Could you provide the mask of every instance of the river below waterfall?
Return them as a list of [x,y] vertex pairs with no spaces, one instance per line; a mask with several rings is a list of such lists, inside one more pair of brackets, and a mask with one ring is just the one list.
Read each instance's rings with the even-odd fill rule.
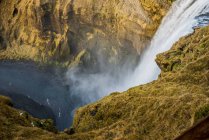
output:
[[35,117],[42,118],[50,118],[55,120],[56,125],[59,130],[63,130],[65,128],[69,127],[72,122],[72,111],[79,105],[83,105],[79,98],[70,94],[67,87],[63,84],[63,82],[60,70],[55,68],[49,68],[37,66],[36,64],[29,62],[14,62],[6,61],[4,62],[0,62],[0,94],[8,96],[12,99],[14,106],[20,109],[27,111]]
[[[116,79],[109,73],[99,73],[93,74],[79,73],[75,76],[73,71],[69,70],[66,75],[58,69],[54,68],[42,68],[31,62],[12,62],[8,61],[0,62],[0,92],[4,95],[11,97],[16,107],[27,111],[37,117],[41,118],[45,118],[49,117],[55,120],[57,128],[61,130],[70,126],[73,117],[72,115],[75,108],[103,97],[114,91],[124,91],[131,87],[150,82],[158,78],[160,70],[155,62],[156,55],[170,49],[174,43],[180,39],[180,38],[193,32],[195,28],[208,25],[209,23],[209,0],[176,0],[167,15],[163,20],[159,28],[146,51],[142,55],[139,63],[134,71],[129,71],[126,73],[120,73],[120,77]],[[64,85],[66,78],[69,86]]]

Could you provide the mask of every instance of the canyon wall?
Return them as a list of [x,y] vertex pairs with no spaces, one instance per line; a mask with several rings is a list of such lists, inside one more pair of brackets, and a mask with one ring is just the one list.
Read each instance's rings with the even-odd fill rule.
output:
[[10,100],[0,96],[0,139],[35,139],[61,139],[65,140],[72,139],[76,140],[109,139],[137,140],[141,139],[158,140],[163,140],[165,139],[172,140],[186,130],[194,125],[209,114],[209,41],[209,26],[199,29],[197,29],[194,34],[180,39],[180,41],[175,44],[172,49],[158,56],[156,61],[162,70],[161,74],[158,80],[145,85],[134,87],[123,93],[113,93],[101,100],[78,109],[74,119],[73,128],[66,130],[65,132],[55,133],[51,123],[43,120],[37,120],[19,110],[12,108]]
[[141,51],[149,42],[156,30],[162,18],[166,13],[170,6],[171,2],[167,0],[97,0],[99,1],[91,0],[18,0],[0,0],[0,59],[23,59],[44,62],[58,62],[68,66],[79,65],[77,64],[87,65],[91,67],[97,65],[102,62],[107,65],[111,64],[122,65],[127,62],[135,64]]
[[191,35],[180,39],[177,43],[173,45],[172,49],[164,53],[158,55],[156,61],[161,69],[162,71],[158,79],[158,80],[152,82],[145,85],[134,87],[122,93],[116,92],[106,97],[101,100],[78,109],[75,114],[73,126],[76,133],[73,137],[82,139],[82,138],[87,137],[90,139],[117,139],[130,140],[128,139],[136,140],[143,139],[156,140],[173,139],[198,122],[205,117],[209,115],[209,26],[197,30]]

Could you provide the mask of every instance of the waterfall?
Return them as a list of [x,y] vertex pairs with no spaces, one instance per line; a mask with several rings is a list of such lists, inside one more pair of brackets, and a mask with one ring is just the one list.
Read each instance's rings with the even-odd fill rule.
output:
[[209,24],[209,0],[177,0],[173,5],[168,13],[164,18],[160,26],[152,40],[150,45],[147,50],[146,50],[142,56],[140,61],[133,74],[133,76],[131,73],[131,78],[127,80],[124,84],[124,90],[134,86],[147,83],[152,81],[156,79],[160,73],[160,70],[157,65],[155,61],[156,55],[160,53],[164,52],[170,49],[174,43],[178,41],[180,38],[193,32],[196,27],[204,26]]
[[160,70],[155,62],[155,58],[157,54],[164,52],[170,49],[174,43],[178,41],[180,38],[193,32],[195,28],[209,24],[209,0],[178,0],[174,2],[170,10],[163,20],[158,30],[154,36],[150,44],[145,52],[143,52],[139,62],[134,71],[129,69],[127,66],[127,71],[119,74],[119,77],[116,77],[110,73],[98,73],[94,74],[82,73],[74,74],[77,73],[73,70],[69,70],[66,75],[68,82],[70,86],[70,92],[74,96],[78,96],[82,99],[84,104],[95,101],[107,95],[112,92],[117,91],[121,92],[138,85],[145,84],[154,80],[159,76]]
[[114,79],[114,77],[108,73],[96,74],[80,74],[76,75],[70,70],[68,71],[67,76],[71,81],[73,83],[77,83],[76,85],[71,87],[72,92],[83,98],[89,102],[95,101],[99,98],[103,97],[109,93],[116,91],[124,91],[131,87],[143,84],[145,84],[154,80],[159,76],[160,70],[155,62],[155,58],[157,54],[164,52],[170,49],[174,43],[180,39],[180,38],[193,32],[194,28],[207,25],[209,22],[209,0],[178,0],[174,2],[170,10],[163,20],[160,26],[147,49],[142,55],[140,61],[138,65],[134,71],[129,71],[126,73],[120,74],[120,77],[118,79]]
[[[74,110],[78,107],[97,100],[110,93],[116,91],[124,91],[131,87],[147,83],[157,79],[160,71],[155,61],[156,55],[170,49],[174,43],[178,41],[180,38],[193,32],[195,28],[205,26],[209,24],[209,0],[176,0],[168,13],[164,18],[160,26],[146,50],[142,54],[139,62],[134,71],[127,66],[124,68],[128,70],[123,73],[120,73],[116,76],[110,71],[101,73],[96,73],[90,74],[85,72],[76,74],[76,69],[70,70],[66,73],[65,81],[60,80],[60,75],[63,76],[63,71],[58,69],[49,72],[47,67],[42,70],[34,64],[29,62],[9,62],[11,61],[0,62],[0,92],[4,91],[3,95],[7,95],[16,100],[14,103],[21,109],[29,110],[31,114],[36,114],[39,116],[46,118],[49,116],[55,120],[59,130],[62,130],[67,127],[72,123],[73,114]],[[66,86],[62,84],[65,82]],[[59,76],[56,74],[59,73]]]

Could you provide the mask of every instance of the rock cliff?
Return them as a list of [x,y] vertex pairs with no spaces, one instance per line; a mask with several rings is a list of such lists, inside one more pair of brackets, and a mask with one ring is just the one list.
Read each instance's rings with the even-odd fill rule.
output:
[[74,139],[78,140],[107,139],[119,139],[136,140],[143,139],[156,140],[173,139],[205,117],[209,114],[209,32],[209,26],[197,30],[191,35],[180,39],[172,48],[172,49],[158,56],[156,61],[162,70],[160,77],[156,81],[142,86],[134,87],[123,93],[113,93],[110,95],[95,103],[83,107],[77,110],[74,120],[73,128],[66,131],[69,135],[61,133],[55,133],[50,129],[52,125],[47,125],[47,131],[43,130],[43,125],[33,126],[29,123],[34,119],[30,117],[25,119],[20,117],[18,111],[13,109],[9,100],[2,97],[0,97],[0,120],[1,118],[0,125],[0,138],[5,139],[17,138],[26,139],[31,139],[35,137],[38,139]]
[[129,63],[135,63],[141,50],[147,45],[155,32],[162,18],[165,14],[169,7],[171,2],[167,0],[97,0],[43,0],[0,0],[0,59],[29,59],[48,63],[55,62],[61,62],[67,65],[76,65],[79,63],[88,63],[88,65],[94,65],[100,57],[106,64],[123,64],[129,61]]
[[157,139],[173,139],[192,126],[201,119],[209,115],[209,56],[209,25],[208,27],[197,29],[194,34],[183,38],[173,46],[173,48],[167,52],[159,55],[156,60],[162,71],[160,77],[154,82],[144,85],[132,88],[123,93],[114,93],[97,102],[78,109],[75,116],[73,126],[77,134],[76,136],[82,139],[83,135],[87,136],[91,139],[146,139],[152,140]]

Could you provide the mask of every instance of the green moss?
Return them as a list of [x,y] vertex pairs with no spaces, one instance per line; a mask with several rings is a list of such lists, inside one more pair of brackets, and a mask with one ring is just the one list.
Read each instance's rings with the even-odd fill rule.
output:
[[[208,97],[209,93],[208,89],[209,61],[209,46],[204,44],[209,38],[208,34],[209,32],[209,26],[204,28],[196,30],[194,34],[183,38],[177,43],[173,47],[172,49],[157,56],[157,61],[159,66],[163,70],[158,80],[148,84],[132,88],[124,93],[113,93],[98,102],[88,105],[77,110],[74,121],[73,126],[77,134],[83,134],[87,135],[92,131],[95,138],[108,139],[120,138],[127,139],[131,137],[134,139],[173,139],[191,126],[191,123],[195,117],[195,121],[204,117],[208,114],[209,108],[204,104],[209,104]],[[203,36],[204,33],[204,39],[199,36]]]
[[33,122],[34,126],[38,127],[42,129],[47,130],[51,132],[56,132],[54,133],[58,132],[56,129],[52,120],[48,119],[49,120],[44,120],[38,121],[40,120],[36,121]]
[[12,108],[11,104],[11,100],[9,98],[2,96],[0,96],[0,139],[4,140],[5,139],[69,139],[69,138],[66,134],[58,133],[53,124],[52,120],[42,120],[35,118],[34,118],[27,113],[20,110],[19,110]]
[[194,118],[195,122],[197,122],[202,119],[208,116],[209,114],[209,105],[207,105],[205,106],[200,108],[195,114],[195,120]]
[[0,96],[0,103],[3,104],[7,105],[12,106],[12,104],[11,99],[4,96]]

